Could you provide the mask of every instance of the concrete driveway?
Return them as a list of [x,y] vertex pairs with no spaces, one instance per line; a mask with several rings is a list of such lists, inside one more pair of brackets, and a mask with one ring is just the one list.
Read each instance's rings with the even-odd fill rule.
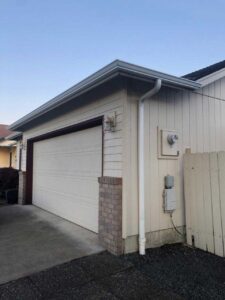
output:
[[13,205],[9,206],[0,207],[0,284],[28,275],[71,260],[80,257],[96,253],[100,252],[104,249],[98,244],[98,236],[94,233],[54,215],[40,209],[32,205],[26,206]]

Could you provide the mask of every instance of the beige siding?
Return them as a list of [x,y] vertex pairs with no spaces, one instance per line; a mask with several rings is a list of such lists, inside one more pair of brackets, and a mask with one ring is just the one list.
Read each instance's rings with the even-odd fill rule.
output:
[[[106,116],[111,113],[116,112],[117,120],[117,124],[116,131],[112,133],[110,132],[104,132],[104,175],[109,176],[122,177],[122,167],[123,141],[122,137],[123,117],[124,103],[125,95],[125,91],[126,90],[122,89],[118,91],[109,94],[103,98],[97,98],[89,104],[73,110],[71,112],[63,114],[62,115],[40,125],[25,132],[23,136],[25,144],[27,139],[61,128],[71,125],[79,123],[83,121],[97,117],[102,115]],[[22,170],[26,171],[26,150],[23,150],[22,155]]]
[[11,149],[7,147],[0,147],[0,168],[3,167],[9,167],[10,161],[10,152],[12,152],[12,162],[11,166],[14,168],[16,168],[16,162],[17,158],[16,147],[12,147],[12,149]]
[[9,167],[10,155],[9,149],[6,147],[0,147],[0,167]]
[[12,166],[13,168],[17,168],[17,147],[16,146],[12,148]]
[[[185,214],[183,190],[183,155],[186,148],[191,148],[191,152],[207,152],[225,150],[225,116],[225,84],[225,78],[212,83],[197,92],[177,91],[168,88],[164,88],[150,101],[146,101],[145,106],[145,168],[146,188],[145,192],[146,202],[146,232],[151,232],[165,229],[172,228],[169,216],[163,212],[163,201],[162,196],[164,185],[164,176],[168,174],[175,176],[175,180],[177,204],[177,208],[174,214],[174,221],[177,226],[185,225]],[[126,207],[126,211],[124,211],[124,236],[130,236],[138,233],[138,208],[137,169],[137,101],[141,94],[129,90],[126,109],[128,113],[126,128],[127,134],[125,162],[124,195],[124,207]],[[176,160],[158,159],[157,154],[157,128],[175,130],[179,132],[180,158]]]
[[16,155],[15,164],[15,168],[19,170],[20,164],[19,159],[20,161],[20,153],[21,141],[17,141],[16,148]]
[[[145,192],[146,200],[146,232],[152,232],[165,229],[172,228],[169,216],[163,213],[162,204],[162,195],[164,184],[164,175],[170,174],[175,176],[177,208],[174,214],[174,220],[177,226],[185,225],[185,215],[183,191],[183,155],[186,148],[191,148],[191,152],[206,152],[224,150],[225,146],[225,94],[225,78],[205,87],[197,93],[163,88],[159,94],[145,104],[145,168],[146,188]],[[100,97],[90,103],[42,124],[24,133],[24,143],[29,138],[102,115],[106,116],[116,111],[117,116],[117,127],[114,133],[104,132],[104,176],[123,177],[123,238],[138,234],[138,206],[137,137],[137,101],[141,94],[133,91],[129,88],[113,92],[109,91],[108,96]],[[179,132],[180,156],[179,160],[159,160],[157,154],[157,126],[163,129],[177,130]],[[22,169],[26,171],[26,150],[22,151]]]

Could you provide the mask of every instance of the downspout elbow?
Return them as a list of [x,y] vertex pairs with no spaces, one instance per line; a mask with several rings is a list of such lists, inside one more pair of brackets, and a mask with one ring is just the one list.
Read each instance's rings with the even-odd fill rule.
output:
[[160,91],[162,85],[162,81],[161,79],[157,79],[153,88],[143,95],[139,100],[139,109],[138,132],[138,151],[139,185],[139,251],[140,255],[145,255],[145,246],[146,242],[145,233],[145,185],[144,162],[144,102],[149,99],[154,95]]
[[144,101],[149,99],[154,95],[159,92],[159,89],[160,91],[162,85],[162,81],[161,79],[157,79],[154,85],[154,87],[143,95],[141,97],[139,100],[139,103],[143,103]]

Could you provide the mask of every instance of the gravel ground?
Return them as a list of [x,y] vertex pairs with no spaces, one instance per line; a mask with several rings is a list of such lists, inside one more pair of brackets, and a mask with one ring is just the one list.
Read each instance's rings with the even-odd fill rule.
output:
[[184,299],[225,299],[225,259],[197,249],[193,249],[182,245],[169,245],[158,248],[147,250],[147,255],[142,257],[136,253],[127,255],[123,259],[131,263],[132,263],[135,269],[140,271],[144,275],[145,275],[160,288],[169,292],[171,291]]
[[106,252],[77,259],[72,261],[12,282],[0,286],[0,299],[26,300],[39,299],[77,299],[82,300],[93,299],[141,299],[178,299],[225,299],[225,259],[209,254],[199,250],[195,250],[181,245],[171,245],[159,248],[148,250],[146,256],[142,257],[136,253],[127,255],[120,257],[116,257]]

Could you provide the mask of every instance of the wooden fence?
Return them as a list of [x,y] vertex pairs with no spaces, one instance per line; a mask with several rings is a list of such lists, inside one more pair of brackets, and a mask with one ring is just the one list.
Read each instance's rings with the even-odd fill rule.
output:
[[225,152],[219,152],[215,153],[210,153],[192,154],[186,153],[184,156],[184,179],[185,201],[186,219],[187,243],[199,248],[221,256],[225,256],[225,176]]

